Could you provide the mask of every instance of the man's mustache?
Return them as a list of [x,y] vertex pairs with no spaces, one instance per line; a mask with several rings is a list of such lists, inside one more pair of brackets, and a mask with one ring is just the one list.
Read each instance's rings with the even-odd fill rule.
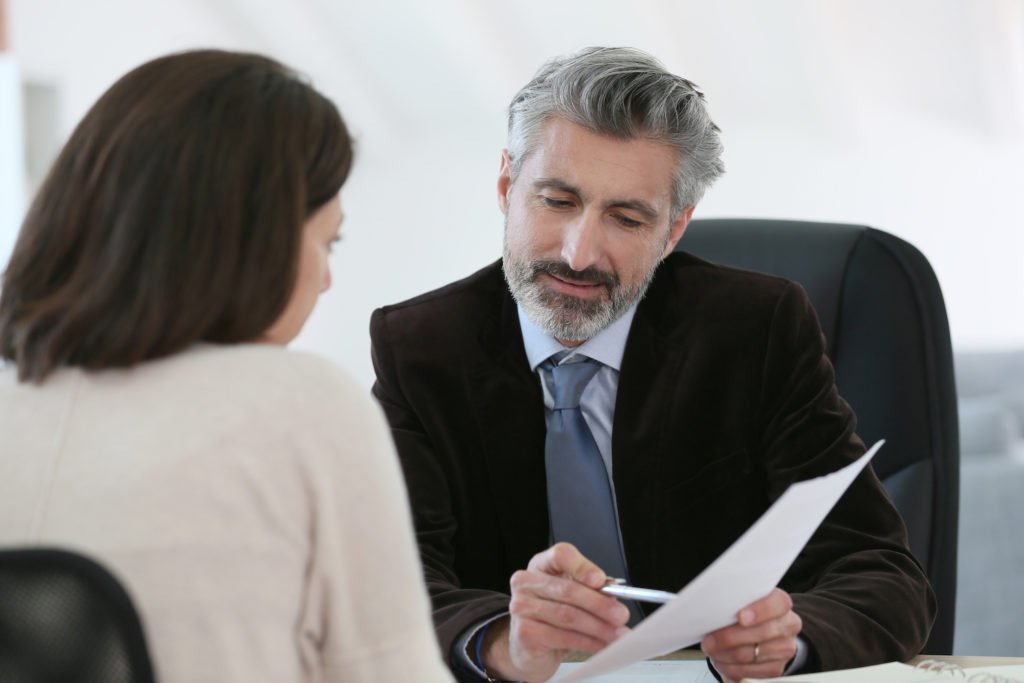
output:
[[574,270],[564,262],[558,261],[540,260],[531,262],[531,281],[535,281],[539,274],[543,273],[571,281],[592,284],[601,284],[606,286],[609,290],[615,288],[619,283],[618,277],[613,273],[607,272],[596,267],[591,267],[581,270]]

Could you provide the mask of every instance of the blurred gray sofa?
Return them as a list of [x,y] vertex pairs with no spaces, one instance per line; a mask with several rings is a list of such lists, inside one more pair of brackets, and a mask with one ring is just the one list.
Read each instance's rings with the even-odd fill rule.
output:
[[958,573],[958,591],[954,653],[962,655],[1024,656],[1024,351],[960,353],[955,355],[955,362],[961,438],[961,483]]

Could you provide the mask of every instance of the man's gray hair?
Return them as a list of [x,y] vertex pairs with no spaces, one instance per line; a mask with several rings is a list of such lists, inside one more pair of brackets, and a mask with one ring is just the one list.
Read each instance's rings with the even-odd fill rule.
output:
[[686,207],[696,205],[706,190],[724,171],[719,130],[707,112],[703,95],[692,82],[670,73],[653,57],[637,49],[592,47],[568,56],[556,58],[543,66],[529,83],[516,94],[509,107],[508,130],[508,148],[511,159],[511,177],[515,179],[524,160],[533,152],[543,125],[550,117],[557,116],[595,132],[621,139],[646,139],[662,142],[677,150],[679,158],[673,183],[672,218]]

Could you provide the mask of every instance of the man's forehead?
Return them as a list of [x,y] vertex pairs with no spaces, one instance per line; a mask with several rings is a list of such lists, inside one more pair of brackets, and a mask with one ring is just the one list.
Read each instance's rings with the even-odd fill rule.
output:
[[678,153],[667,144],[643,138],[623,139],[597,133],[562,119],[552,119],[546,123],[533,152],[523,165],[527,182],[553,188],[560,184],[579,193],[599,194],[603,197],[614,196],[622,199],[633,197],[659,203],[670,201]]

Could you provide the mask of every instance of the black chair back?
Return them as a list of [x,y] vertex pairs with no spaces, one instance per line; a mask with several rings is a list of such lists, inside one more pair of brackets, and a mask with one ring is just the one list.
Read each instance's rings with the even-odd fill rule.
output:
[[939,612],[924,653],[951,655],[954,635],[959,497],[959,435],[952,352],[945,306],[936,277],[926,258],[909,243],[883,231],[863,226],[795,221],[726,219],[693,220],[677,248],[713,262],[776,275],[801,283],[808,293],[821,322],[840,392],[858,416],[858,432],[868,445],[881,438],[887,439],[872,464],[906,522],[912,551],[924,567],[938,599]]
[[126,591],[107,570],[86,557],[65,550],[32,548],[0,550],[0,681],[7,683],[153,683],[154,676],[140,620]]

